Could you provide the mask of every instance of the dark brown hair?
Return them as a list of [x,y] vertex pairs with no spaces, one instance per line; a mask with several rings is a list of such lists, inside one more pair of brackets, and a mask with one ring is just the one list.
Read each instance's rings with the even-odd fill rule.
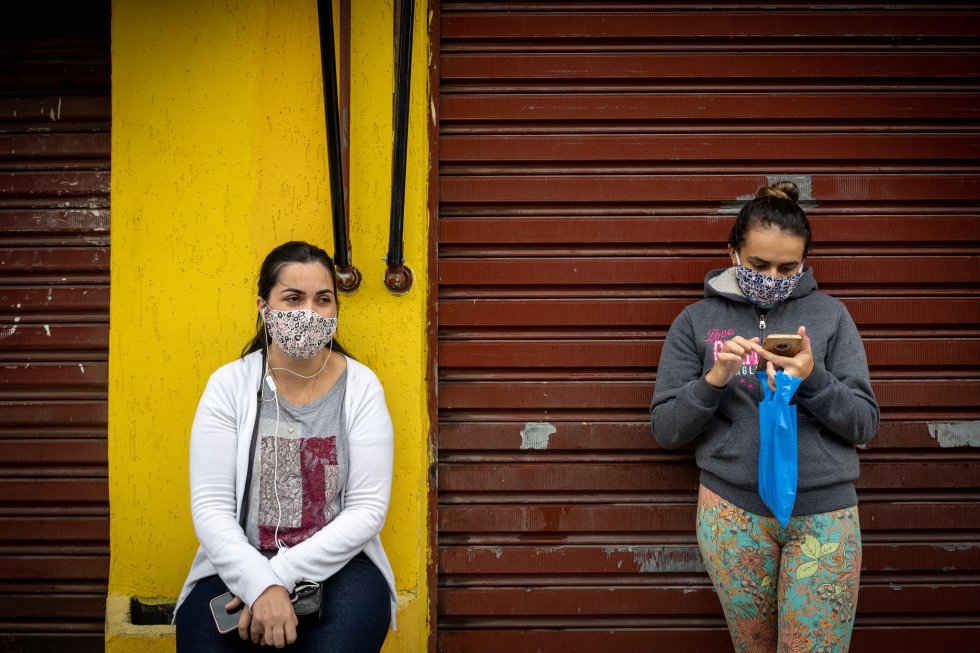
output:
[[729,243],[734,250],[738,251],[744,243],[748,233],[755,228],[776,228],[805,239],[804,256],[808,253],[811,245],[811,230],[806,214],[798,205],[799,195],[798,187],[791,181],[783,180],[769,186],[760,187],[756,193],[755,198],[748,202],[740,211],[730,232]]

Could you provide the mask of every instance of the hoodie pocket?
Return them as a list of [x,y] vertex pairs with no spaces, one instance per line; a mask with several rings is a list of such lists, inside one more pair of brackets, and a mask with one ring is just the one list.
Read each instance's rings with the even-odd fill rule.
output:
[[717,426],[721,427],[713,435],[708,437],[697,452],[697,462],[700,467],[729,482],[743,487],[752,488],[757,486],[759,441],[759,424],[757,415],[722,425],[720,419]]
[[798,485],[800,489],[809,489],[822,487],[856,479],[858,474],[858,461],[853,445],[845,442],[817,424],[801,422],[798,432],[798,455],[799,477]]

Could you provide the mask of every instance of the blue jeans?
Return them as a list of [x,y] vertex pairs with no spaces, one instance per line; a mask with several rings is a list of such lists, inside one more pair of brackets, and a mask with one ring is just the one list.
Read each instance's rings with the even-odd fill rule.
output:
[[[362,552],[325,582],[323,601],[323,623],[312,627],[301,625],[298,629],[296,642],[285,647],[285,651],[308,653],[377,653],[381,648],[387,634],[390,620],[389,588],[381,572]],[[273,647],[262,647],[240,638],[236,630],[223,635],[218,632],[209,607],[210,600],[229,590],[217,575],[207,577],[198,582],[177,611],[176,620],[176,649],[178,653],[261,651],[265,653],[277,650]]]

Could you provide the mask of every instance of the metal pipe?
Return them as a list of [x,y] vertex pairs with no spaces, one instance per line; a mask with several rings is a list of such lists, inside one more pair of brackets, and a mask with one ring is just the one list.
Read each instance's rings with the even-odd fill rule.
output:
[[394,108],[394,128],[389,246],[386,261],[385,286],[394,293],[405,293],[412,287],[413,273],[404,263],[403,233],[404,229],[404,205],[406,181],[406,168],[411,69],[412,42],[414,14],[414,0],[401,0],[399,4],[396,83]]
[[340,135],[339,116],[332,4],[332,0],[318,0],[317,5],[321,60],[327,140],[328,164],[328,173],[330,185],[333,233],[335,249],[334,258],[338,289],[345,292],[353,292],[361,284],[361,273],[352,265],[351,248],[348,236],[348,224],[345,208],[346,204],[343,182],[343,172]]

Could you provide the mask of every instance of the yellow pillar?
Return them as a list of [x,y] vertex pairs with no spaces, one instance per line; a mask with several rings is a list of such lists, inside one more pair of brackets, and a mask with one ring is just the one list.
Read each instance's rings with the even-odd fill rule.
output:
[[[289,239],[310,240],[333,252],[315,0],[202,1],[191,3],[114,0],[112,34],[113,97],[112,180],[112,241],[109,410],[109,484],[111,511],[111,558],[105,644],[108,652],[173,650],[173,630],[168,626],[134,626],[128,622],[128,597],[166,602],[175,600],[197,545],[190,518],[187,467],[189,429],[199,395],[211,371],[237,356],[254,326],[255,275],[262,257],[274,246]],[[355,0],[352,7],[350,207],[354,261],[365,277],[360,290],[341,299],[341,339],[357,358],[374,369],[384,385],[395,426],[395,473],[391,507],[382,539],[396,573],[399,596],[398,631],[389,635],[386,652],[425,650],[428,636],[427,537],[427,336],[428,166],[427,19],[424,6],[416,8],[405,230],[405,256],[417,279],[407,296],[393,297],[382,285],[390,202],[393,8],[391,0]]]

